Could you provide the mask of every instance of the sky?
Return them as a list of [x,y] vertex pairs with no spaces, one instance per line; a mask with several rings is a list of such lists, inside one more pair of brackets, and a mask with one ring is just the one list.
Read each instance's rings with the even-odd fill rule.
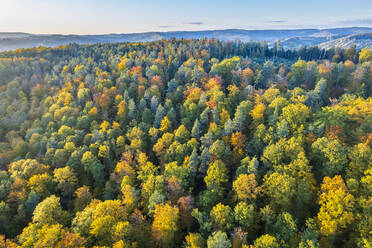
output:
[[234,28],[245,29],[278,29],[311,28],[345,27],[356,26],[372,27],[372,0],[253,0],[157,0],[62,0],[0,0],[0,32],[23,32],[41,34],[96,34],[119,33],[132,33],[156,31],[195,30],[226,29]]

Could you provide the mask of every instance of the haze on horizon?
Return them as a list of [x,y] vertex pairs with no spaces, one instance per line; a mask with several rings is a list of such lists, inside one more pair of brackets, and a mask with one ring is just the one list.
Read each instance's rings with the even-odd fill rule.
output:
[[345,0],[320,0],[304,1],[278,0],[255,1],[240,0],[220,1],[193,0],[183,1],[159,0],[155,3],[150,0],[129,1],[125,0],[108,0],[104,1],[94,0],[67,0],[63,1],[33,0],[2,0],[0,6],[0,32],[24,32],[42,34],[94,34],[117,33],[131,33],[157,31],[224,29],[234,28],[245,29],[280,29],[346,27],[357,26],[372,27],[372,1],[368,0],[349,1]]

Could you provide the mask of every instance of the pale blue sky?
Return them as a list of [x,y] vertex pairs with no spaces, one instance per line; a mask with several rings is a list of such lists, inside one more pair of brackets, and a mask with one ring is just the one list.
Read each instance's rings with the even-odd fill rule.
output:
[[365,26],[372,27],[372,0],[275,0],[186,0],[134,0],[130,1],[124,0],[65,0],[61,1],[53,0],[0,0],[0,32],[60,33],[65,34],[129,33],[134,32],[187,30],[198,30],[236,28],[251,29],[317,27]]

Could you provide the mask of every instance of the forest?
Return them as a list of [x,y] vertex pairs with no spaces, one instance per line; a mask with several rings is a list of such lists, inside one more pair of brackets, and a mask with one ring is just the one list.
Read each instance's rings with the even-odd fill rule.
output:
[[372,247],[372,48],[322,49],[315,47],[304,47],[294,50],[284,50],[278,41],[273,48],[262,42],[225,42],[214,39],[170,39],[151,42],[80,45],[74,44],[51,48],[43,47],[0,52],[0,248],[102,247],[127,248],[155,247],[212,248],[301,248]]

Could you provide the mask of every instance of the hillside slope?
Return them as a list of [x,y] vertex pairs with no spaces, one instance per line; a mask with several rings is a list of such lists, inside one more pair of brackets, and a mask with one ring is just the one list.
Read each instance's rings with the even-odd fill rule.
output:
[[333,40],[328,41],[320,44],[319,46],[322,48],[328,49],[332,47],[348,48],[354,45],[355,45],[357,49],[361,49],[365,47],[372,47],[372,32],[368,33],[351,35]]
[[11,50],[22,48],[29,48],[42,46],[53,47],[72,43],[83,44],[119,42],[129,42],[150,41],[173,38],[192,38],[196,39],[207,38],[216,38],[225,41],[229,41],[240,40],[244,42],[251,41],[266,41],[269,45],[273,45],[275,41],[282,40],[284,48],[296,48],[300,46],[313,46],[327,41],[330,37],[339,38],[351,35],[367,33],[372,32],[372,28],[354,27],[352,28],[316,29],[259,30],[250,30],[236,29],[218,30],[196,31],[153,32],[142,33],[122,34],[85,35],[57,35],[55,34],[41,35],[22,33],[0,33],[0,51]]

